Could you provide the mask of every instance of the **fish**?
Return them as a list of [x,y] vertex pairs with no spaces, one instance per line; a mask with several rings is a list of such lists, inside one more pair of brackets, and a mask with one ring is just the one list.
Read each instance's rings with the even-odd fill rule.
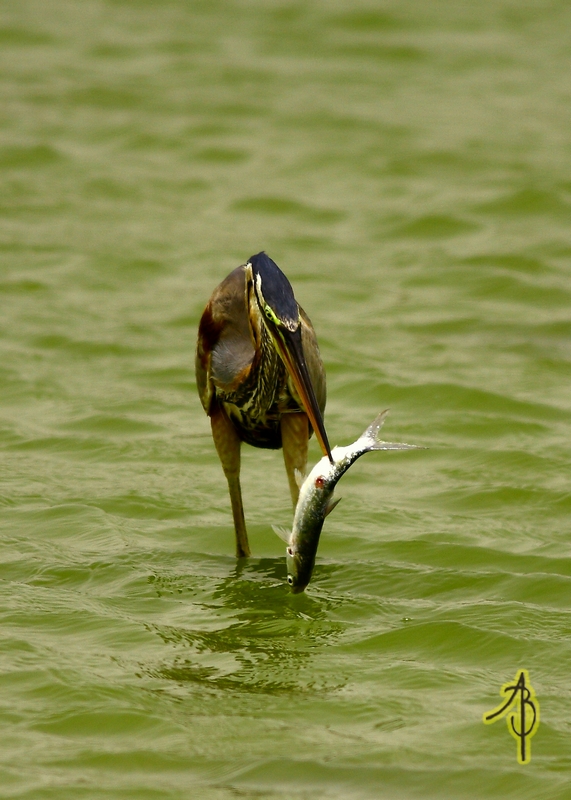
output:
[[311,579],[321,532],[325,518],[335,507],[340,499],[334,499],[333,495],[336,484],[354,462],[365,453],[376,450],[402,450],[425,449],[416,445],[386,442],[378,438],[379,432],[389,412],[388,408],[380,413],[355,442],[347,446],[335,446],[331,452],[333,462],[326,455],[316,464],[304,480],[298,470],[297,478],[300,489],[291,532],[274,526],[274,530],[286,543],[287,581],[293,593],[300,593],[304,591]]

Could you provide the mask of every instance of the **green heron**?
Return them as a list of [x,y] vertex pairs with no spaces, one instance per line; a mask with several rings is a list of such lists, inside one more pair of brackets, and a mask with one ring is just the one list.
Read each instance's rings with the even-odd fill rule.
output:
[[332,458],[323,419],[326,396],[325,373],[312,324],[296,300],[288,279],[271,258],[262,251],[230,273],[214,291],[204,311],[199,324],[196,363],[197,387],[202,404],[211,421],[213,439],[228,482],[236,536],[237,557],[250,556],[240,485],[240,450],[242,441],[257,447],[275,449],[282,447],[292,500],[295,508],[299,492],[295,471],[305,472],[309,438],[314,430],[324,454]]

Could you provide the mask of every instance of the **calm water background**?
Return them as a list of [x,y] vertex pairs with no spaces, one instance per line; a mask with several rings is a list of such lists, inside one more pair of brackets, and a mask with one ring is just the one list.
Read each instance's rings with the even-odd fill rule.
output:
[[[2,491],[0,706],[1,710],[0,797],[25,799],[300,798],[568,798],[571,763],[571,551],[569,470],[571,334],[571,8],[568,3],[509,0],[405,2],[239,0],[192,2],[7,0],[0,11],[0,431]],[[339,487],[344,501],[326,523],[313,582],[305,595],[294,597],[286,590],[284,549],[269,524],[288,525],[291,512],[281,454],[246,449],[242,479],[254,558],[237,567],[226,487],[194,385],[193,356],[197,320],[213,287],[234,267],[263,247],[282,265],[315,325],[328,372],[328,431],[333,444],[351,442],[383,407],[393,408],[384,436],[430,446],[427,452],[372,454],[355,465]],[[480,718],[500,701],[499,689],[521,666],[528,669],[542,712],[530,766],[517,766],[516,745],[503,722],[487,727]]]

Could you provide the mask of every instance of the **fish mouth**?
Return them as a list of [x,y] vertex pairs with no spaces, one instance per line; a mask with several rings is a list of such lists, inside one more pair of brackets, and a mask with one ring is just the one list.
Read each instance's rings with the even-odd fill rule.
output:
[[303,561],[299,559],[299,555],[290,555],[288,552],[286,556],[287,570],[287,582],[292,593],[297,594],[303,593],[310,581],[313,570],[313,562],[309,571]]
[[306,413],[322,450],[323,454],[327,456],[332,464],[334,464],[321,411],[318,404],[303,352],[301,337],[301,326],[294,331],[280,327],[276,332],[275,340],[278,351],[294,384]]

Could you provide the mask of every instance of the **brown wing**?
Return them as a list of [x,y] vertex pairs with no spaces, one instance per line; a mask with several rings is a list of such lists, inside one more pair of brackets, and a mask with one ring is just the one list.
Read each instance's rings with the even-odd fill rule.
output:
[[230,391],[249,368],[254,357],[254,345],[248,315],[245,269],[242,265],[234,270],[214,291],[203,313],[199,326],[195,365],[198,392],[203,406],[207,414],[211,414],[217,388]]

